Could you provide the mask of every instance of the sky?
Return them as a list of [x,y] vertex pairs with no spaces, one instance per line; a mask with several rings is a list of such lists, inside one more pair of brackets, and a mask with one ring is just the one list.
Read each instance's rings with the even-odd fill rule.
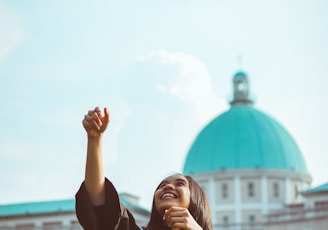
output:
[[108,107],[111,114],[111,122],[105,135],[103,148],[105,174],[115,185],[119,192],[126,192],[139,196],[141,205],[149,209],[154,189],[161,179],[169,174],[182,171],[186,155],[193,141],[201,129],[214,118],[229,109],[229,102],[232,98],[232,76],[239,70],[245,71],[249,76],[251,94],[257,109],[273,117],[285,127],[300,147],[315,186],[328,181],[328,145],[327,136],[328,78],[327,74],[328,58],[328,1],[322,0],[215,0],[120,1],[98,0],[93,1],[35,0],[28,1],[12,0],[0,0],[0,203],[12,203],[73,198],[84,177],[86,150],[86,134],[82,126],[82,119],[89,109]]

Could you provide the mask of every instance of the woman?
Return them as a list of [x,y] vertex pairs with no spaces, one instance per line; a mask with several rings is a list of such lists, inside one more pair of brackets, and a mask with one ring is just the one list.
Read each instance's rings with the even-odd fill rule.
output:
[[[110,121],[110,116],[106,107],[103,114],[97,106],[94,110],[90,110],[84,117],[83,124],[88,136],[86,169],[85,174],[85,179],[76,195],[76,213],[80,223],[85,230],[130,230],[141,229],[136,224],[133,215],[120,203],[118,193],[113,185],[104,175],[102,160],[102,137]],[[182,230],[212,230],[212,226],[210,208],[204,193],[198,184],[190,176],[186,176],[179,174],[175,174],[164,179],[155,190],[150,219],[148,225],[142,228],[148,230]]]

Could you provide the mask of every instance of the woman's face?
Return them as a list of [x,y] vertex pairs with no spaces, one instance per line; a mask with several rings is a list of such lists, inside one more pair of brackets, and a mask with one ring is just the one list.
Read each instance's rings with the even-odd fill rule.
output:
[[163,180],[160,184],[154,195],[154,201],[155,207],[158,212],[162,214],[168,209],[173,206],[178,207],[189,208],[190,202],[190,194],[189,183],[187,179],[182,175],[172,175]]

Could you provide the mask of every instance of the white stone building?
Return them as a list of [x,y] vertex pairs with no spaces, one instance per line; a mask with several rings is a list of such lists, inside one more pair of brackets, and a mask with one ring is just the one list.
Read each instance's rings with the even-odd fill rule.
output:
[[[40,202],[34,202],[0,205],[0,230],[71,230],[83,229],[78,222],[75,212],[75,199],[69,199],[67,200],[46,201]],[[148,223],[150,212],[138,205],[138,198],[130,194],[122,193],[120,196],[121,201],[134,215],[138,224],[144,225],[144,224]]]

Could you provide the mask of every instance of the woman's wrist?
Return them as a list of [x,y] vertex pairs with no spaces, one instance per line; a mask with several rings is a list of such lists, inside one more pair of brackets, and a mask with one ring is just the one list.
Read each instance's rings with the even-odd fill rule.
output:
[[87,137],[89,141],[97,141],[102,139],[103,133],[98,133],[100,134],[87,134]]

